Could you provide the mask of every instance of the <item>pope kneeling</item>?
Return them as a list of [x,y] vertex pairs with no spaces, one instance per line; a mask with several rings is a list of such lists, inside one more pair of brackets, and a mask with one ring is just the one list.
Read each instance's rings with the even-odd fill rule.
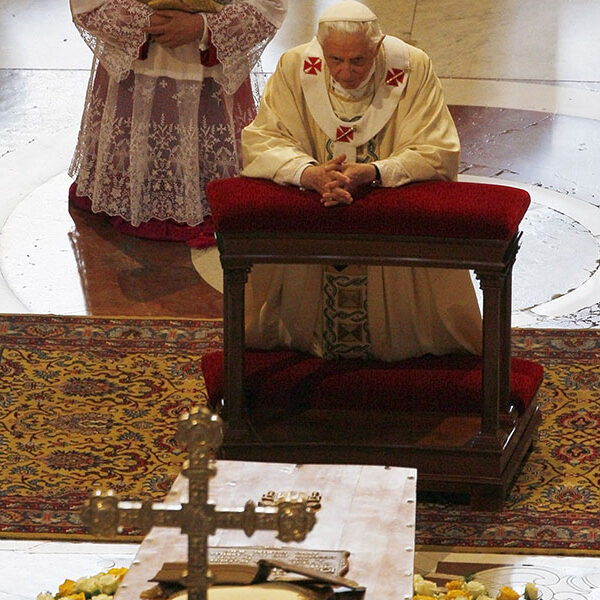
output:
[[[339,219],[340,206],[369,200],[356,193],[367,184],[392,188],[423,180],[456,180],[460,149],[459,138],[427,54],[395,37],[382,35],[376,15],[359,1],[344,0],[330,7],[320,18],[316,38],[285,53],[266,86],[257,117],[242,133],[244,176],[270,179],[281,184],[300,186],[320,193],[325,218]],[[427,354],[444,354],[454,352],[481,353],[481,314],[468,270],[351,265],[258,265],[251,270],[246,293],[246,346],[253,348],[292,348],[329,358],[374,358],[391,361]]]

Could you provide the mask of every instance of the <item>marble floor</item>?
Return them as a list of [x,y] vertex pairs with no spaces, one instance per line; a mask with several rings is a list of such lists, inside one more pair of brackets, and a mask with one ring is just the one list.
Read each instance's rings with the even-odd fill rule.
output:
[[[523,224],[524,238],[514,271],[513,325],[525,327],[600,328],[600,14],[597,0],[548,0],[541,11],[538,0],[401,0],[364,0],[379,14],[386,32],[398,36],[430,53],[463,141],[461,179],[524,187],[534,200]],[[69,214],[66,195],[70,181],[66,173],[76,139],[91,57],[71,22],[67,2],[59,0],[0,0],[0,313],[211,317],[221,315],[220,274],[216,250],[193,251],[181,244],[149,242],[119,235],[100,217],[74,210]],[[0,600],[30,600],[43,589],[53,589],[66,577],[77,577],[110,567],[130,564],[136,545],[69,544],[62,542],[0,540]],[[458,568],[456,563],[486,565],[489,577],[518,578],[530,569],[542,570],[543,599],[577,600],[598,597],[600,558],[417,553],[416,571],[425,573]],[[282,50],[312,36],[317,14],[333,0],[291,1],[287,22],[263,55],[263,71],[271,73]]]

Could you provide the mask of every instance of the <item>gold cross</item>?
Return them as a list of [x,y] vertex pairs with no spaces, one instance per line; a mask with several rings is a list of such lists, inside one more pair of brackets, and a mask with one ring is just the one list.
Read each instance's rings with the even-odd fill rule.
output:
[[211,457],[222,444],[222,420],[205,406],[195,408],[181,417],[176,438],[187,446],[188,456],[182,471],[189,481],[189,498],[186,504],[158,504],[151,501],[137,502],[121,502],[110,491],[105,494],[96,490],[82,512],[82,519],[92,534],[102,536],[115,536],[125,523],[146,532],[153,526],[168,527],[179,527],[188,537],[188,567],[186,579],[189,600],[205,600],[212,577],[208,562],[208,536],[214,534],[217,529],[242,529],[249,537],[257,530],[276,530],[278,539],[286,543],[302,541],[316,523],[315,508],[303,494],[296,494],[271,506],[257,507],[250,499],[242,510],[217,510],[215,505],[208,501],[209,480],[216,474],[216,467]]

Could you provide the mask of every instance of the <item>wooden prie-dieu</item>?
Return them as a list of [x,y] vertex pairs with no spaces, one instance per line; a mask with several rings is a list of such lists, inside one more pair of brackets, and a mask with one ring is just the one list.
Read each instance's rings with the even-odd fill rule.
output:
[[[222,454],[227,459],[313,463],[377,464],[417,468],[419,491],[469,495],[473,508],[499,508],[535,436],[541,413],[535,398],[543,376],[542,366],[527,360],[511,358],[511,275],[520,240],[519,225],[531,201],[526,191],[508,186],[460,182],[424,182],[393,189],[377,188],[368,191],[351,205],[325,209],[316,193],[263,180],[238,177],[211,182],[207,189],[224,275],[224,350],[201,358],[211,405],[218,409],[226,424]],[[326,360],[290,350],[254,351],[244,348],[244,295],[248,274],[255,263],[324,263],[472,269],[483,291],[483,356],[456,354],[441,357],[427,356],[396,362],[357,360]]]

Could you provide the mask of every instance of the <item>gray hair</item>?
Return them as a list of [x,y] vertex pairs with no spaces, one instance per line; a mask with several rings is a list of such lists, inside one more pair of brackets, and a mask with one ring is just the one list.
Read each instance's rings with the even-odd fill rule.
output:
[[329,21],[319,23],[316,36],[321,46],[331,33],[337,33],[353,35],[358,34],[363,34],[367,39],[370,49],[374,49],[383,37],[383,34],[377,20],[364,22],[348,21]]

